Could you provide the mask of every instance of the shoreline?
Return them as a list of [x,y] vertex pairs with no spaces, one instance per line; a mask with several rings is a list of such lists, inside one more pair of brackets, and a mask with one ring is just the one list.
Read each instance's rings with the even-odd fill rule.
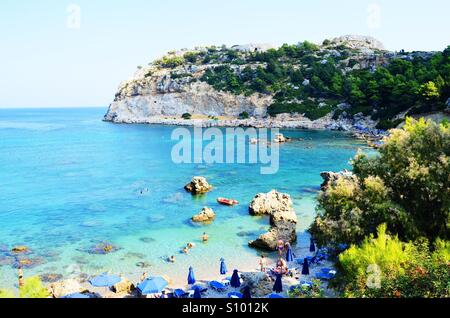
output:
[[382,139],[386,136],[387,132],[375,128],[373,123],[359,124],[352,123],[350,120],[333,120],[330,115],[324,117],[317,120],[313,121],[301,116],[284,116],[274,119],[258,118],[240,119],[236,118],[228,119],[206,119],[202,118],[190,119],[186,119],[176,118],[172,116],[152,116],[145,118],[109,118],[105,115],[103,121],[115,124],[130,125],[136,124],[139,125],[159,125],[179,127],[190,127],[209,128],[213,127],[222,128],[254,128],[259,129],[263,128],[270,129],[284,129],[318,131],[338,131],[350,134],[354,138],[365,141],[371,148],[377,148],[382,144]]

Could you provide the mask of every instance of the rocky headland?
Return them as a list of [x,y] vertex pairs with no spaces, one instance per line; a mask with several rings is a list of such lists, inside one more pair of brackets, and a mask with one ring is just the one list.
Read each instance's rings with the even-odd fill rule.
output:
[[[321,92],[316,87],[317,75],[310,69],[320,68],[318,74],[327,77],[327,65],[332,65],[334,71],[344,78],[362,70],[373,72],[380,67],[385,67],[395,60],[411,61],[417,58],[430,59],[436,52],[391,52],[386,50],[382,43],[371,37],[349,35],[324,41],[320,46],[305,41],[296,45],[279,47],[268,44],[252,44],[229,47],[198,47],[192,50],[185,49],[171,52],[145,67],[140,67],[133,77],[121,84],[103,120],[116,123],[139,124],[155,124],[210,127],[214,126],[233,127],[251,127],[321,129],[348,131],[369,136],[378,136],[382,131],[378,116],[383,109],[374,108],[371,113],[366,110],[358,111],[361,106],[352,104],[347,98],[335,96],[329,92]],[[280,79],[278,83],[269,84],[280,71],[280,66],[295,74]],[[389,124],[395,126],[407,115],[408,111],[396,113],[389,120]],[[277,65],[273,65],[271,58],[279,60]],[[297,56],[291,58],[293,50],[297,50]],[[261,78],[268,83],[260,84]],[[337,80],[337,85],[343,85]]]

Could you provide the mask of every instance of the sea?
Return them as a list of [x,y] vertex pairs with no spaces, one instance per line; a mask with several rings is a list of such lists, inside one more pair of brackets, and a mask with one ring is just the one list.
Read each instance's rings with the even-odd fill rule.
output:
[[[104,272],[117,273],[134,279],[146,272],[150,275],[166,275],[176,284],[186,284],[189,265],[195,269],[196,277],[205,279],[219,275],[220,258],[224,258],[229,269],[249,270],[257,269],[261,251],[248,247],[248,243],[269,229],[268,217],[253,217],[248,214],[248,205],[256,194],[274,189],[291,195],[298,218],[298,247],[309,247],[309,235],[307,231],[316,214],[316,201],[322,179],[319,172],[350,169],[350,161],[359,149],[368,150],[365,144],[342,132],[299,130],[281,130],[293,140],[279,147],[279,171],[275,174],[261,174],[261,163],[178,163],[173,161],[172,150],[178,141],[171,138],[175,126],[115,124],[101,121],[107,107],[100,108],[0,109],[0,288],[17,289],[17,256],[10,252],[13,247],[25,245],[30,251],[18,257],[24,261],[24,277],[40,275],[47,281],[69,278],[87,278]],[[201,196],[194,196],[183,189],[193,176],[204,176],[214,187],[213,191]],[[212,208],[217,215],[213,223],[201,225],[190,222],[190,218],[206,206]],[[233,207],[219,205],[216,200],[219,196],[238,200],[240,204]],[[190,241],[196,246],[187,254],[179,252]],[[106,254],[97,253],[102,243],[113,248]],[[209,241],[203,244],[201,237],[205,231],[209,236]],[[169,263],[165,260],[173,254],[176,258],[176,263]]]

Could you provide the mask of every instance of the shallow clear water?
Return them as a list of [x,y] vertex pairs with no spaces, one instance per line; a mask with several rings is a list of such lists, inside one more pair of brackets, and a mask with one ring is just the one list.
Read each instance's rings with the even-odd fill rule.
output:
[[[321,182],[320,172],[326,170],[338,170],[349,167],[348,161],[363,144],[342,133],[310,131],[281,131],[287,136],[304,139],[280,146],[280,171],[275,175],[260,175],[260,165],[238,165],[173,164],[171,160],[171,148],[176,142],[170,139],[174,126],[118,125],[100,121],[106,109],[94,108],[90,109],[42,109],[0,110],[0,287],[13,288],[16,282],[16,272],[6,251],[17,245],[27,245],[33,252],[26,256],[37,262],[36,266],[25,269],[25,276],[55,272],[66,277],[83,273],[90,275],[109,270],[133,277],[147,271],[152,274],[167,274],[176,282],[183,283],[190,265],[194,266],[198,278],[218,276],[220,258],[225,257],[229,268],[256,268],[258,252],[246,246],[248,241],[268,229],[268,219],[248,216],[248,204],[255,194],[273,189],[289,193],[292,197],[298,217],[299,244],[307,246],[308,238],[305,230],[313,219],[315,211],[315,196]],[[214,190],[203,197],[194,197],[184,191],[183,186],[195,175],[203,175],[215,186]],[[204,205],[214,209],[217,215],[214,224],[203,226],[194,226],[188,222],[190,217],[200,211]],[[86,251],[103,240],[119,246],[119,251],[106,255],[93,255]],[[218,205],[215,199],[220,196],[235,198],[243,204],[232,208]],[[178,252],[188,242],[193,242],[197,245],[188,256]],[[205,230],[211,237],[207,244],[201,243],[199,238]],[[174,254],[177,258],[176,264],[167,264],[163,258]],[[148,262],[151,266],[145,269],[137,266],[137,262]],[[149,188],[148,193],[140,194],[142,188]]]

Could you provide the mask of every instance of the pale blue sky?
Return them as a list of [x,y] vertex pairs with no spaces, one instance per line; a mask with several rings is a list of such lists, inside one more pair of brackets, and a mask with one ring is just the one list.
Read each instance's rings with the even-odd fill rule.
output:
[[[251,42],[268,43],[296,43],[303,40],[319,42],[326,38],[347,34],[359,34],[376,36],[390,50],[441,50],[450,44],[450,20],[448,16],[450,5],[448,0],[409,1],[405,0],[344,0],[340,1],[330,0],[176,0],[169,1],[143,0],[0,0],[0,107],[58,107],[81,106],[107,106],[112,100],[120,82],[134,73],[137,65],[144,65],[169,50],[200,45],[242,44]],[[77,4],[81,9],[81,24],[79,29],[69,29],[66,24],[68,16],[67,7],[71,4]],[[381,9],[380,18],[376,18],[376,9],[370,4],[375,4]]]

